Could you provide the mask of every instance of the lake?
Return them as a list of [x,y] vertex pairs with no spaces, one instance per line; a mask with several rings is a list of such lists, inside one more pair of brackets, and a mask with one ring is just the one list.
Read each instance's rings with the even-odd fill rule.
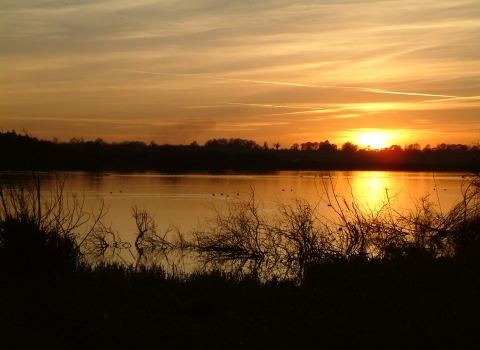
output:
[[96,209],[99,205],[97,198],[103,198],[108,210],[105,221],[120,233],[123,240],[132,242],[134,238],[135,222],[131,214],[131,208],[135,205],[140,209],[145,209],[154,214],[159,233],[165,230],[172,224],[183,233],[188,233],[200,223],[214,216],[212,206],[219,207],[229,202],[248,199],[254,190],[256,200],[261,203],[266,211],[272,211],[279,202],[287,203],[291,198],[301,198],[313,203],[318,203],[318,210],[325,216],[333,209],[327,203],[329,194],[332,201],[332,189],[338,195],[343,196],[349,200],[353,194],[360,203],[373,209],[385,201],[387,194],[393,206],[399,210],[406,210],[414,208],[416,198],[429,195],[431,200],[444,212],[461,199],[462,173],[393,172],[375,171],[324,172],[304,171],[281,171],[267,174],[193,175],[172,175],[151,173],[131,174],[107,173],[109,174],[68,173],[65,187],[65,191],[84,195],[86,207]]

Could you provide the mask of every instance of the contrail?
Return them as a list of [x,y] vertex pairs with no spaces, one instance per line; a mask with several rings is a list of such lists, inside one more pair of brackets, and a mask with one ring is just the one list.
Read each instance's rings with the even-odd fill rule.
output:
[[432,102],[450,101],[459,100],[466,100],[471,99],[475,100],[476,99],[480,99],[480,96],[470,96],[466,97],[456,97],[441,99],[430,100],[424,101],[423,102],[431,103]]
[[456,98],[460,98],[457,96],[445,95],[431,94],[427,94],[408,92],[401,92],[384,90],[378,89],[362,88],[361,91],[368,92],[377,93],[388,94],[403,95],[420,96],[437,97]]
[[266,116],[282,116],[287,115],[308,114],[329,113],[333,113],[348,110],[361,109],[357,106],[353,107],[336,108],[322,109],[314,109],[306,111],[292,112],[280,113],[263,115]]
[[[202,74],[183,74],[177,73],[173,74],[169,73],[145,71],[137,70],[121,69],[119,70],[136,73],[169,76],[203,77],[216,80],[227,81],[250,82],[250,83],[265,84],[281,85],[314,88],[324,88],[347,89],[373,93],[397,95],[417,96],[430,97],[440,97],[443,99],[438,99],[422,101],[427,103],[443,101],[461,100],[476,99],[480,99],[480,96],[473,96],[465,97],[450,95],[433,94],[398,91],[392,91],[379,89],[348,86],[322,85],[316,85],[296,83],[286,82],[246,79],[223,77],[214,76]],[[306,108],[311,109],[308,107],[290,107],[271,105],[264,105],[258,104],[260,106],[282,108]],[[243,104],[246,105],[257,105],[257,104]]]
[[265,104],[245,103],[239,103],[232,102],[228,103],[225,103],[223,104],[232,105],[253,106],[265,107],[274,108],[281,108],[300,109],[304,109],[315,110],[319,108],[316,108],[304,106],[287,106],[279,105]]
[[293,86],[304,87],[317,88],[322,86],[320,86],[311,85],[295,83],[281,82],[270,81],[252,80],[245,79],[229,78],[224,77],[218,78],[215,77],[215,79],[227,80],[231,81],[248,82],[264,84],[283,85]]
[[173,74],[169,73],[144,71],[124,69],[119,69],[119,70],[136,73],[145,74],[159,75],[168,76],[181,76],[202,77],[206,77],[217,80],[228,81],[248,82],[262,84],[284,85],[291,86],[303,87],[316,88],[335,88],[335,86],[330,86],[314,85],[295,83],[285,82],[271,81],[255,80],[234,78],[220,77],[202,74],[183,74],[177,73]]

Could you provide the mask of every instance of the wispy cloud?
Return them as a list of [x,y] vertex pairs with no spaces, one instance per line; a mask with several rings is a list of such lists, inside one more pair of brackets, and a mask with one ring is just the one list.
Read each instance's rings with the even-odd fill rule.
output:
[[[174,144],[195,136],[200,141],[216,137],[237,137],[271,139],[287,144],[308,136],[341,140],[343,130],[356,130],[363,126],[401,129],[414,125],[404,137],[422,135],[426,138],[447,135],[453,140],[475,139],[480,128],[480,79],[480,2],[472,0],[449,1],[443,0],[418,2],[414,0],[392,1],[369,0],[343,1],[330,0],[314,1],[267,0],[252,2],[214,0],[188,1],[141,0],[137,1],[92,0],[60,2],[27,0],[15,2],[0,0],[0,33],[2,74],[0,79],[0,126],[4,129],[19,129],[30,126],[30,132],[54,136],[80,132],[91,135],[102,133],[113,139],[127,135],[143,135],[149,140],[154,135]],[[436,133],[425,133],[435,127]],[[75,130],[73,123],[82,126]]]
[[240,103],[232,102],[230,103],[225,103],[226,105],[239,106],[248,106],[257,107],[276,108],[295,109],[305,109],[316,110],[317,108],[310,107],[306,106],[284,105],[261,104],[249,103]]
[[480,98],[480,96],[474,96],[458,97],[454,97],[452,96],[451,98],[439,99],[423,101],[429,103],[435,102],[450,101],[459,101],[466,100],[464,101],[471,100],[479,100]]
[[268,126],[287,125],[292,124],[292,122],[277,122],[273,121],[271,122],[250,122],[238,123],[224,124],[220,124],[220,126],[239,127],[259,127]]
[[256,83],[262,84],[283,85],[291,86],[306,87],[319,87],[317,86],[312,85],[297,83],[287,82],[269,81],[259,80],[241,79],[229,78],[223,77],[225,78],[216,78],[219,79],[233,81],[241,82]]
[[4,116],[3,119],[6,120],[31,121],[63,122],[79,123],[100,124],[111,124],[134,125],[136,126],[141,125],[162,126],[177,125],[178,123],[170,121],[170,122],[165,121],[145,120],[139,119],[135,120],[129,119],[117,119],[95,118],[88,118],[62,117],[44,117],[12,116]]
[[155,72],[132,70],[122,69],[123,71],[135,73],[145,74],[166,76],[177,77],[183,76],[184,77],[202,77],[208,79],[237,82],[242,82],[262,84],[282,85],[304,87],[320,87],[322,86],[317,86],[298,83],[290,82],[271,81],[257,80],[248,79],[232,78],[212,75],[191,73],[193,74],[174,74],[159,72]]
[[388,91],[387,90],[373,89],[364,88],[362,91],[376,93],[386,94],[399,95],[417,96],[426,97],[424,96],[431,97],[440,97],[453,98],[457,99],[460,97],[456,96],[445,95],[431,94],[422,93],[408,92]]

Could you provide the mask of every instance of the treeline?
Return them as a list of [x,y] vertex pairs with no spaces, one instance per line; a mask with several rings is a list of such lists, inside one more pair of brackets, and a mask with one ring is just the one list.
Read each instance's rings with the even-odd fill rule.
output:
[[210,172],[233,171],[317,170],[452,170],[467,171],[472,169],[478,161],[480,150],[480,145],[447,144],[443,143],[433,147],[428,145],[423,148],[417,143],[404,146],[394,145],[381,150],[362,148],[350,142],[346,142],[340,147],[328,141],[297,143],[288,148],[282,148],[280,143],[269,145],[265,142],[259,145],[256,141],[237,138],[225,138],[208,140],[203,146],[194,141],[188,145],[175,145],[127,141],[119,143],[108,143],[99,138],[94,141],[86,141],[82,138],[73,138],[68,142],[42,140],[25,133],[21,134],[14,131],[0,132],[0,170],[16,170],[103,171],[145,171],[178,172],[206,171]]

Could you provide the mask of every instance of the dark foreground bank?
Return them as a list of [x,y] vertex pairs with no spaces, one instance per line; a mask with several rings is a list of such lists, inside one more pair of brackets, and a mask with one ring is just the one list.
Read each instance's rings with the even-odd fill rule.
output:
[[[7,176],[0,183],[0,342],[2,349],[348,349],[356,348],[480,349],[480,185],[477,173],[468,178],[463,200],[446,213],[437,212],[428,200],[421,201],[416,211],[398,216],[387,204],[382,211],[362,212],[356,204],[336,196],[338,220],[329,226],[318,220],[313,206],[299,199],[293,205],[280,207],[282,215],[274,222],[260,215],[252,199],[231,207],[226,216],[219,215],[209,226],[194,233],[191,242],[179,236],[178,242],[168,242],[156,232],[156,225],[148,212],[132,208],[138,231],[135,242],[130,251],[137,253],[136,264],[114,263],[105,257],[105,252],[125,245],[103,221],[104,207],[89,213],[78,197],[68,198],[63,195],[63,183],[59,177],[50,195],[42,195],[38,173],[25,183],[13,176]],[[195,251],[221,269],[185,274],[175,268],[152,265],[148,252],[161,253],[174,248]],[[282,267],[287,273],[274,277],[276,267]],[[242,266],[247,273],[235,273],[233,267]]]
[[393,261],[339,261],[317,265],[309,270],[301,286],[275,280],[261,282],[253,276],[241,276],[218,272],[198,273],[190,275],[170,274],[159,268],[136,269],[118,265],[102,265],[95,268],[83,267],[72,272],[46,271],[1,271],[0,304],[0,335],[4,349],[62,348],[181,349],[214,349],[373,348],[434,348],[438,349],[477,348],[480,344],[480,261],[476,258],[434,259],[421,260],[406,258]]

